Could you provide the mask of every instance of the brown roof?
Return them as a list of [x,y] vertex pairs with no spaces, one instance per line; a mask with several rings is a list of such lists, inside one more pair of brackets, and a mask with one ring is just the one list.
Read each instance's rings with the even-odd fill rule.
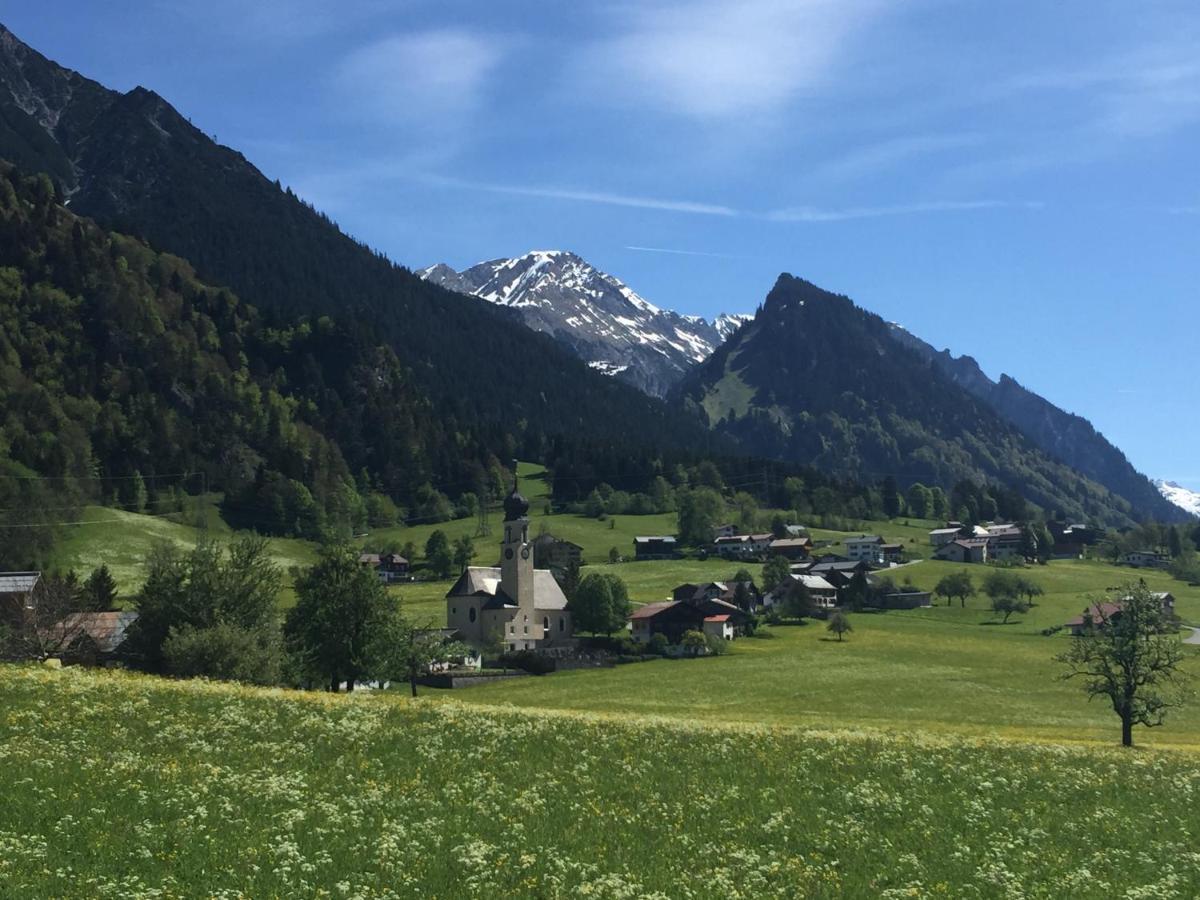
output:
[[660,613],[677,605],[675,601],[659,601],[661,602],[648,603],[637,609],[628,617],[632,620],[643,619],[649,619]]
[[1109,620],[1115,614],[1122,610],[1122,603],[1104,602],[1090,605],[1083,613],[1066,623],[1066,627],[1083,626],[1089,618],[1094,623]]
[[703,621],[708,622],[724,622],[730,620],[730,615],[726,614],[714,615],[706,616]]
[[53,635],[62,637],[58,649],[64,650],[81,637],[87,636],[94,642],[98,650],[104,653],[112,653],[124,642],[127,629],[138,617],[138,613],[131,611],[107,611],[105,612],[75,613],[68,616],[54,626]]

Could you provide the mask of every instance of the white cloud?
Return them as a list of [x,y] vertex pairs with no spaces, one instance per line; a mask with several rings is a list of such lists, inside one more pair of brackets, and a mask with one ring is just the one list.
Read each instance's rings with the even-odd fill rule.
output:
[[1040,209],[1044,204],[1033,202],[1018,202],[991,200],[972,201],[937,201],[885,206],[855,207],[828,209],[809,206],[785,208],[770,212],[766,217],[774,221],[817,223],[918,214],[1003,209]]
[[468,113],[478,105],[494,72],[508,51],[505,39],[457,29],[443,29],[388,37],[357,49],[343,61],[336,75],[337,84],[343,97],[363,112],[392,121],[445,120]]
[[701,119],[721,118],[770,111],[827,82],[836,64],[846,62],[853,39],[889,8],[882,0],[704,0],[687,4],[676,1],[627,6],[616,35],[593,46],[582,60],[591,88]]

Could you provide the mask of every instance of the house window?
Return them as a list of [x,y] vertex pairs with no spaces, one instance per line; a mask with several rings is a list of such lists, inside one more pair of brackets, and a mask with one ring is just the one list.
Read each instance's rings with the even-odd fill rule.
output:
[[476,617],[477,615],[476,610],[473,606],[469,608],[468,618],[470,622],[473,623],[476,621]]

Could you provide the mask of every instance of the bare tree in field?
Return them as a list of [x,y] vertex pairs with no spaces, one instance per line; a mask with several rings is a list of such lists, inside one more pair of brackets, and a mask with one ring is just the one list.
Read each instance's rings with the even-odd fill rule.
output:
[[13,609],[0,626],[0,655],[10,659],[41,660],[61,654],[80,634],[77,614],[86,608],[83,593],[76,578],[69,576],[44,576],[39,578],[26,603],[20,609]]
[[1085,628],[1082,634],[1073,638],[1069,649],[1055,658],[1068,666],[1064,679],[1082,678],[1087,697],[1106,697],[1121,721],[1123,746],[1133,746],[1132,730],[1135,725],[1150,727],[1163,725],[1167,710],[1181,705],[1185,698],[1185,673],[1179,670],[1185,654],[1160,597],[1139,582],[1121,588],[1118,602],[1096,602],[1085,615]]

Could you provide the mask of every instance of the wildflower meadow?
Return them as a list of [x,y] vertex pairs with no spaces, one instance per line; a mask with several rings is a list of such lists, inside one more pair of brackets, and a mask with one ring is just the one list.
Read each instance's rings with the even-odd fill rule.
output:
[[712,725],[503,709],[375,694],[328,696],[82,670],[0,666],[0,897],[575,897],[1193,897],[1200,894],[1200,760],[1189,754],[867,733]]

